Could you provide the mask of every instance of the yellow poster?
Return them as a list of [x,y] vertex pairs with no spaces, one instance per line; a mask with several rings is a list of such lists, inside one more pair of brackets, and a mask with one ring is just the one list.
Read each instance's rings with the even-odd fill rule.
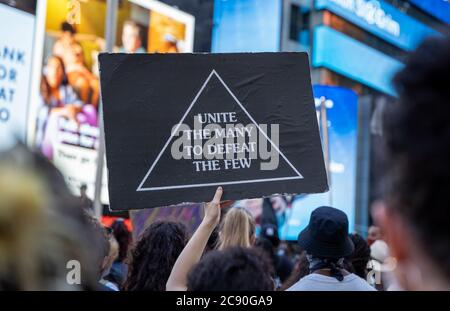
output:
[[155,11],[150,11],[150,17],[148,37],[148,52],[153,53],[177,53],[182,50],[181,46],[185,40],[185,35],[186,25],[183,23],[166,16]]

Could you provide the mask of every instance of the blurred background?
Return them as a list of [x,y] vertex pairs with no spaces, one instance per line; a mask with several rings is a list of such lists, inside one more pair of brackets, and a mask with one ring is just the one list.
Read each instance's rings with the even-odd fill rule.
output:
[[428,36],[440,36],[450,25],[450,3],[442,0],[152,0],[0,0],[0,150],[8,149],[18,140],[38,149],[60,169],[73,193],[80,196],[88,207],[109,226],[117,217],[125,218],[127,226],[137,235],[150,223],[157,219],[168,218],[181,220],[191,228],[197,226],[202,217],[200,205],[117,213],[109,212],[106,173],[99,108],[101,104],[97,55],[102,52],[160,53],[209,52],[213,53],[303,51],[309,54],[317,115],[329,177],[330,191],[324,194],[246,200],[238,203],[249,209],[256,218],[259,227],[266,224],[274,227],[282,240],[293,241],[308,222],[311,210],[321,205],[331,205],[344,211],[349,217],[351,230],[366,236],[371,222],[369,209],[382,195],[383,160],[381,115],[384,108],[396,99],[390,78],[402,67],[406,54]]

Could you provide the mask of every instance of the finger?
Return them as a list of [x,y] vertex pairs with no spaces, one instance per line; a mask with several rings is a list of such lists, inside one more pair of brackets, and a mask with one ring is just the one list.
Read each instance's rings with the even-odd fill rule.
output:
[[222,195],[223,191],[222,187],[218,187],[215,193],[214,197],[212,201],[212,203],[219,204],[220,204],[220,202]]

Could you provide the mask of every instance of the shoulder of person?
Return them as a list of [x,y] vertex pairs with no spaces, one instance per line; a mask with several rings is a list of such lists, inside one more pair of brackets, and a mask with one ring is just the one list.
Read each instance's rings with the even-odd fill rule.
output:
[[351,273],[344,278],[348,280],[348,282],[354,283],[357,286],[362,290],[371,291],[376,291],[376,289],[367,282],[367,281],[360,277],[355,274]]

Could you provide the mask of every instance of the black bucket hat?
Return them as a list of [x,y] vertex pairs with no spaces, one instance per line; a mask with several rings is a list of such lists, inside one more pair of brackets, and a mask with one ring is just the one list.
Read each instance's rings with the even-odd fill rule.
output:
[[348,219],[345,213],[335,208],[324,206],[317,208],[312,212],[308,226],[298,235],[298,244],[309,254],[315,257],[324,258],[340,258],[350,256],[354,251],[354,245],[348,234],[349,225],[348,224]]

